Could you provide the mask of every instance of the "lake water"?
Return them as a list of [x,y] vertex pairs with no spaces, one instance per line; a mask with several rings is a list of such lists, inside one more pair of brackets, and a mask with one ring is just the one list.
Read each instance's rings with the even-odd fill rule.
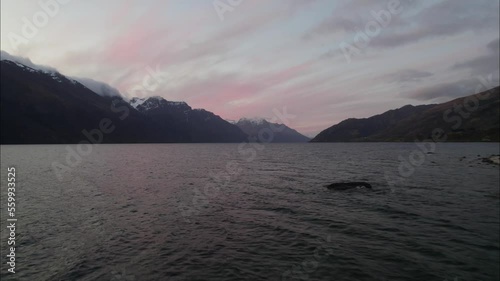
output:
[[[66,166],[67,148],[76,151],[76,147],[63,145],[1,146],[2,180],[2,280],[419,280],[500,280],[499,224],[499,167],[484,163],[478,158],[500,153],[498,144],[468,144],[454,143],[438,144],[433,154],[422,154],[415,143],[318,144],[267,144],[255,147],[232,144],[162,144],[100,145],[77,161],[58,177],[52,168],[53,162]],[[16,275],[6,273],[6,175],[8,166],[16,167],[16,212],[17,222]],[[358,189],[342,191],[329,190],[323,186],[338,181],[368,181],[374,190]],[[400,163],[411,155],[414,171]],[[393,180],[403,174],[404,181]]]

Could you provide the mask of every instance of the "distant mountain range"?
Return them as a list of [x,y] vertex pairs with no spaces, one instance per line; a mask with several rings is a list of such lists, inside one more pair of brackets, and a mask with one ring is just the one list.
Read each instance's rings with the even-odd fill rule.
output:
[[[116,89],[104,83],[90,79],[64,76],[51,67],[35,65],[29,59],[14,57],[2,51],[0,84],[1,140],[1,144],[60,144],[85,142],[98,143],[137,143],[204,142],[214,143],[221,142],[250,142],[254,141],[289,142],[308,142],[309,138],[282,124],[277,124],[261,119],[242,119],[236,122],[229,122],[211,112],[201,109],[192,109],[186,102],[173,102],[157,96],[153,97],[125,99]],[[434,129],[439,128],[445,133],[448,141],[499,141],[499,87],[486,92],[453,100],[447,103],[415,106],[409,105],[368,118],[358,119],[350,118],[323,131],[310,141],[315,142],[412,141],[431,138]],[[272,131],[272,139],[268,134]]]
[[[311,139],[307,137],[294,130],[282,124],[273,123],[266,120],[257,118],[253,119],[243,118],[234,124],[237,126],[252,139],[259,141],[259,139],[270,140],[270,142],[278,142],[282,143],[289,142],[307,142]],[[272,137],[265,134],[271,134],[272,131]]]
[[368,141],[377,142],[410,141],[432,139],[433,129],[441,129],[448,141],[499,141],[500,119],[499,87],[485,92],[453,100],[445,103],[415,106],[409,105],[367,118],[359,119],[350,118],[330,127],[318,134],[311,142],[359,142]]
[[243,142],[249,137],[236,126],[224,120],[220,117],[210,112],[203,109],[192,109],[186,102],[171,102],[157,96],[142,99],[138,98],[132,98],[129,103],[135,109],[149,118],[154,122],[162,125],[163,130],[170,132],[179,137],[176,141],[179,142]]
[[[120,95],[119,91],[104,83],[84,78],[73,78],[62,75],[53,68],[34,64],[27,59],[12,56],[2,51],[0,83],[1,82],[0,108],[1,114],[1,144],[55,144],[78,143],[84,141],[99,143],[158,143],[181,142],[239,142],[252,141],[250,136],[237,126],[208,111],[201,109],[193,109],[185,102],[172,102],[159,97],[135,98],[127,100]],[[285,126],[283,132],[277,133],[274,141],[292,141],[297,138],[297,132]]]

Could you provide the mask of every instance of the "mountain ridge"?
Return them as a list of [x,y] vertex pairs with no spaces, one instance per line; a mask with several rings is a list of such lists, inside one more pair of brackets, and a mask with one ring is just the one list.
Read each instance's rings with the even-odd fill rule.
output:
[[[118,90],[103,82],[90,79],[65,76],[52,67],[37,65],[26,58],[15,57],[2,50],[1,56],[2,86],[2,133],[1,144],[44,143],[75,143],[82,140],[82,131],[98,127],[102,118],[111,120],[118,130],[104,140],[104,143],[143,142],[242,142],[254,140],[261,141],[263,130],[272,128],[271,142],[319,142],[412,141],[429,137],[433,128],[443,128],[449,141],[499,141],[499,87],[477,94],[455,99],[446,103],[413,106],[408,105],[366,118],[349,118],[324,130],[311,139],[284,125],[273,123],[261,118],[242,118],[237,121],[227,121],[215,114],[203,109],[194,109],[185,102],[179,101],[169,101],[159,96],[126,99]],[[467,107],[466,101],[477,101],[477,108],[471,112],[457,112],[457,106]],[[127,112],[127,120],[121,120],[116,104],[120,104],[121,112]],[[485,100],[484,95],[489,92],[493,94]]]
[[287,143],[294,142],[308,142],[311,138],[306,137],[295,130],[283,124],[273,123],[266,120],[262,118],[242,118],[235,123],[236,127],[237,126],[252,139],[261,142]]
[[[146,103],[151,99],[151,105],[156,101],[162,108],[147,108],[143,105],[131,106],[123,96],[99,94],[76,80],[61,74],[54,69],[35,68],[1,57],[1,124],[2,129],[1,144],[64,144],[86,142],[96,140],[88,137],[93,131],[98,137],[99,143],[160,143],[183,142],[244,142],[248,137],[239,128],[225,121],[217,115],[205,110],[194,110],[184,102],[169,102],[160,97],[147,98]],[[103,122],[112,128],[112,133],[106,134],[101,131]],[[180,114],[186,115],[188,121],[181,120]]]
[[170,101],[158,96],[143,98],[134,98],[130,99],[130,103],[136,110],[149,117],[155,122],[163,125],[165,130],[173,131],[183,136],[181,142],[241,142],[247,140],[247,135],[242,132],[238,127],[226,121],[219,116],[203,109],[194,109],[185,102],[176,102]]
[[[432,138],[432,131],[437,128],[442,129],[446,135],[448,141],[499,141],[499,92],[500,86],[480,93],[459,98],[439,104],[420,105],[418,106],[408,105],[366,118],[349,118],[324,130],[311,140],[311,142],[373,142],[396,141],[407,142]],[[466,107],[465,102],[477,103],[477,109],[462,113],[458,112],[458,108]]]

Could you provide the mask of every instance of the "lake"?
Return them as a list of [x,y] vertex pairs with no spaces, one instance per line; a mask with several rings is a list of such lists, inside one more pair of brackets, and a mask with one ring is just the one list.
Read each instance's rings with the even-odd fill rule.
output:
[[[444,143],[420,148],[416,143],[307,143],[300,144],[126,144],[83,147],[60,145],[1,146],[2,180],[2,249],[6,249],[7,236],[6,219],[7,166],[16,168],[16,275],[7,274],[3,250],[1,280],[419,280],[499,280],[500,249],[499,166],[482,162],[480,158],[499,153],[499,143]],[[374,189],[328,190],[324,185],[341,181],[367,181]]]

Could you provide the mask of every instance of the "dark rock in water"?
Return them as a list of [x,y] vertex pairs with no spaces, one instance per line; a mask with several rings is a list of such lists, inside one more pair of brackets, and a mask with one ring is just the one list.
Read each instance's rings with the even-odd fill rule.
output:
[[361,188],[365,188],[372,189],[372,187],[369,183],[363,182],[340,182],[338,183],[332,183],[332,184],[325,186],[329,189],[340,190],[344,190],[356,188],[360,187]]
[[496,165],[500,165],[500,155],[493,155],[487,158],[483,158],[481,159],[483,163],[493,164]]

